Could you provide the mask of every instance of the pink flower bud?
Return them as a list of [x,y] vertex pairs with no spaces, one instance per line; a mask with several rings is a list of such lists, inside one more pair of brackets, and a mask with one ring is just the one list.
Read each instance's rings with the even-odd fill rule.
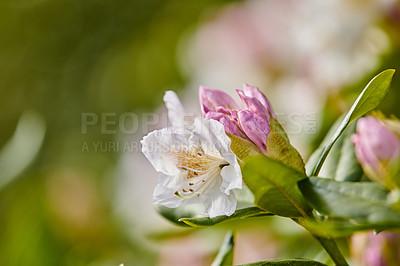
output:
[[230,109],[238,109],[239,107],[236,102],[232,99],[233,98],[224,92],[219,90],[207,88],[200,85],[199,90],[199,97],[202,111],[204,118],[207,112],[215,112],[217,107],[224,107]]
[[381,120],[372,116],[367,116],[369,117],[360,118],[357,123],[357,130],[356,134],[352,135],[351,139],[355,146],[356,157],[362,166],[366,174],[373,179],[386,185],[390,186],[388,178],[391,173],[391,169],[390,168],[397,164],[400,158],[400,140],[398,135],[386,124],[384,120]]
[[244,94],[248,97],[254,98],[258,100],[269,112],[276,120],[276,116],[275,115],[271,104],[267,98],[264,94],[260,92],[258,88],[251,86],[247,84],[244,84]]
[[270,128],[267,120],[264,119],[259,115],[248,110],[240,110],[238,113],[239,120],[242,126],[242,129],[249,139],[265,154],[267,154],[267,149],[266,147],[268,135],[270,131]]
[[243,108],[240,108],[238,104],[227,94],[221,91],[200,86],[199,90],[201,109],[202,107],[203,116],[208,119],[213,119],[218,121],[223,124],[227,133],[232,134],[253,142],[259,148],[261,152],[267,155],[267,140],[270,129],[270,122],[271,116],[275,118],[275,115],[271,105],[267,98],[255,87],[245,84],[244,85],[244,91],[236,90],[244,106]]
[[241,130],[238,127],[227,115],[223,113],[213,112],[207,112],[204,118],[209,119],[217,120],[219,122],[224,126],[226,132],[230,134],[239,136],[240,137],[245,137],[245,136]]
[[262,117],[266,120],[269,121],[270,115],[268,109],[263,105],[255,98],[247,96],[244,92],[240,90],[236,90],[236,91],[248,110],[252,112],[257,114]]

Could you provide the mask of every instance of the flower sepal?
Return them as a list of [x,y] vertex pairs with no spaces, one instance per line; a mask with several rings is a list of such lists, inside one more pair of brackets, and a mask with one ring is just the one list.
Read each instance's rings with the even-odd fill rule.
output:
[[304,173],[305,171],[305,166],[302,158],[298,151],[292,146],[288,137],[282,126],[280,124],[274,117],[271,117],[269,127],[270,125],[270,133],[268,134],[267,143],[266,147],[268,152],[268,157],[275,159],[282,162],[284,164],[291,167]]
[[231,140],[231,150],[236,156],[238,160],[240,165],[243,165],[244,161],[249,158],[253,156],[262,155],[262,153],[258,147],[253,143],[245,139],[238,137],[238,136],[227,133],[228,136]]

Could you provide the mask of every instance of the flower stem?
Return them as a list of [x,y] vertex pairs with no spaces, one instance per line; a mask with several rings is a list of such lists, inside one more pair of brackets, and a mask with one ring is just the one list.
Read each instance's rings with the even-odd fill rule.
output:
[[310,233],[321,245],[329,255],[334,263],[336,264],[334,265],[344,266],[348,266],[348,264],[338,247],[334,239],[327,237],[322,237],[315,234],[310,231],[305,225],[301,223],[301,218],[300,220],[296,219],[293,219],[296,223],[300,225]]
[[336,141],[337,141],[344,131],[350,122],[348,117],[346,115],[346,117],[339,126],[339,127],[334,134],[329,144],[324,147],[318,161],[309,176],[318,176],[319,173],[325,160]]
[[219,251],[215,259],[211,265],[212,266],[233,265],[233,251],[235,239],[235,233],[232,231],[228,231],[223,242]]
[[326,238],[322,237],[312,234],[313,237],[317,240],[318,240],[322,247],[324,248],[331,258],[336,265],[344,266],[348,266],[348,264],[343,256],[336,243],[333,239],[330,238]]

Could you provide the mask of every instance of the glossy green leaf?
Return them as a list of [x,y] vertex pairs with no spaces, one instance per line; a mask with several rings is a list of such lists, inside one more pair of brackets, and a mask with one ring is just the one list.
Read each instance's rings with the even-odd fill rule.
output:
[[307,217],[310,209],[297,186],[297,182],[303,179],[307,178],[305,174],[280,162],[265,156],[258,156],[250,159],[245,165],[243,169],[243,177],[244,181],[248,187],[253,193],[255,197],[255,204],[268,212],[287,217]]
[[366,87],[356,100],[349,112],[350,116],[349,117],[349,123],[360,117],[366,113],[377,107],[384,98],[388,93],[390,86],[395,70],[393,69],[389,69],[382,72],[376,76],[368,83]]
[[250,207],[248,208],[240,209],[230,216],[219,216],[212,218],[207,217],[193,218],[183,218],[179,219],[179,222],[184,223],[190,226],[197,227],[208,226],[212,226],[220,223],[225,222],[252,217],[261,216],[268,216],[273,215],[259,208],[255,207]]
[[353,221],[359,225],[368,224],[383,226],[387,225],[400,224],[400,214],[393,210],[387,200],[388,193],[383,187],[376,183],[364,182],[341,182],[320,178],[309,178],[299,182],[299,187],[308,203],[320,213],[329,217],[341,218]]
[[390,69],[382,72],[373,78],[368,84],[358,97],[332,137],[330,141],[322,150],[321,155],[318,160],[313,170],[311,171],[310,176],[317,176],[325,160],[333,145],[344,131],[349,124],[353,121],[375,108],[384,98],[387,94],[389,90],[392,78],[394,74],[395,70]]
[[234,235],[230,230],[226,235],[217,255],[211,266],[224,266],[233,265],[234,244]]
[[243,264],[239,266],[273,266],[277,265],[282,266],[288,265],[287,266],[325,266],[327,265],[316,261],[305,259],[273,259],[275,260],[261,261],[247,264]]
[[[360,181],[363,175],[363,171],[360,164],[359,164],[355,155],[353,143],[351,141],[351,135],[355,133],[356,129],[356,123],[353,123],[347,127],[332,148],[325,161],[320,171],[319,176],[332,179],[339,181],[351,181],[353,182]],[[306,165],[306,170],[307,174],[311,174],[311,172],[314,168],[322,152],[323,146],[321,148],[317,149],[310,157]],[[331,137],[330,135],[337,129],[338,123],[335,123],[331,130],[328,132],[327,136],[322,143],[327,143]]]

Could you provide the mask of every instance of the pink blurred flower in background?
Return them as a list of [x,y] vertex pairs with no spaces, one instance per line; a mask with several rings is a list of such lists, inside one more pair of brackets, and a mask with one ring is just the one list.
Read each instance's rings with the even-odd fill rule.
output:
[[317,132],[317,125],[309,129],[301,125],[310,122],[316,123],[322,118],[319,114],[329,96],[334,96],[344,87],[352,84],[376,68],[385,52],[390,49],[390,40],[385,32],[378,25],[397,2],[393,0],[371,0],[367,1],[345,0],[304,0],[300,1],[288,0],[275,1],[249,0],[230,4],[206,17],[201,25],[190,38],[185,38],[187,51],[181,55],[182,69],[192,80],[190,88],[198,84],[211,84],[226,91],[237,84],[244,81],[262,88],[269,88],[268,95],[274,103],[276,114],[296,147],[307,154],[312,136]]
[[245,80],[252,83],[262,83],[263,87],[274,87],[282,89],[289,85],[297,85],[290,90],[299,90],[299,82],[304,82],[313,91],[325,94],[330,90],[336,90],[352,82],[377,66],[380,57],[389,47],[389,41],[387,35],[375,25],[397,1],[391,0],[358,1],[344,0],[330,0],[326,1],[310,0],[297,1],[291,0],[272,1],[252,0],[228,5],[203,24],[195,34],[189,45],[188,63],[201,81],[219,85],[229,85]]
[[[351,138],[355,146],[355,150],[356,156],[366,174],[376,181],[382,183],[390,188],[394,188],[393,179],[397,173],[395,172],[400,162],[400,131],[396,131],[396,127],[391,127],[388,125],[395,125],[399,126],[400,122],[393,120],[386,120],[377,118],[372,116],[368,116],[359,119],[357,123],[357,132]],[[388,123],[384,121],[390,121]]]
[[352,237],[352,256],[357,265],[368,266],[395,266],[400,265],[400,232],[380,232],[378,235],[373,232],[369,232],[367,233],[358,233]]

